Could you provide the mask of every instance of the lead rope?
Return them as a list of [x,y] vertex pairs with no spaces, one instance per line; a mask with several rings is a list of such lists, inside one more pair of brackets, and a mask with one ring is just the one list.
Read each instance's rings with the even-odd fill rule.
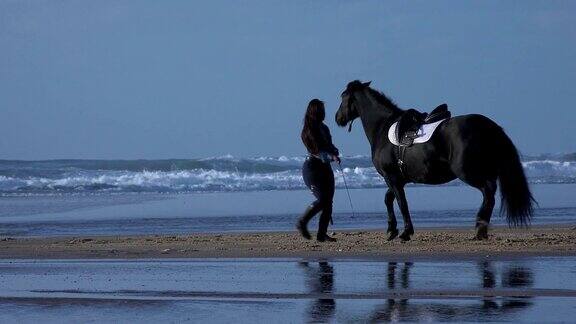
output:
[[349,190],[344,173],[342,167],[340,163],[338,163],[339,168],[341,172],[342,176],[345,186],[349,200],[350,205],[352,213],[353,218],[355,218],[355,213]]

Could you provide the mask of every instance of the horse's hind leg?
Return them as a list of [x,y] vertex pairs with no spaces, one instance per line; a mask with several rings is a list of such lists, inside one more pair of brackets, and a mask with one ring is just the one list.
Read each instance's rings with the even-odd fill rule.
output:
[[495,194],[497,189],[497,185],[496,180],[489,180],[482,186],[476,187],[483,193],[483,201],[481,206],[477,214],[476,221],[476,236],[475,238],[479,240],[488,239],[488,228],[492,214],[495,203]]
[[397,222],[395,214],[393,205],[395,197],[393,190],[389,188],[386,193],[385,198],[385,204],[387,209],[388,217],[388,226],[387,233],[388,231],[388,236],[387,240],[390,241],[394,239],[394,238],[398,236],[399,232],[397,228]]

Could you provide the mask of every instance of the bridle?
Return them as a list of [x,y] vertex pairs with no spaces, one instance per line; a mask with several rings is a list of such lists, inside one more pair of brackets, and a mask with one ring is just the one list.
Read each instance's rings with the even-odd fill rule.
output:
[[[348,94],[348,108],[349,110],[352,104],[353,96],[350,94]],[[348,132],[350,133],[352,129],[353,121],[354,123],[355,118],[351,120],[348,127]]]

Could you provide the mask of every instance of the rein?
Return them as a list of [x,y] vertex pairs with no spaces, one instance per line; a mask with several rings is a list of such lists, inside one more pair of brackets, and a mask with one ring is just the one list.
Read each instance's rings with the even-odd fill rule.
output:
[[338,163],[339,168],[342,175],[342,176],[345,186],[349,200],[350,205],[352,213],[353,218],[355,218],[355,213],[352,201],[347,183],[342,167],[340,163]]

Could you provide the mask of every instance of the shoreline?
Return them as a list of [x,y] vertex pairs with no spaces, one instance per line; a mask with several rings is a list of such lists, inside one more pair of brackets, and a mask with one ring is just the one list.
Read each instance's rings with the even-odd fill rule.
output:
[[391,242],[386,242],[386,234],[384,230],[346,231],[338,231],[334,236],[339,240],[334,243],[322,243],[304,240],[295,232],[280,232],[217,234],[117,236],[95,236],[39,238],[1,238],[0,243],[0,259],[148,259],[247,258],[380,259],[456,259],[507,258],[545,256],[576,256],[576,226],[553,226],[545,225],[511,229],[504,227],[495,227],[491,229],[489,239],[485,241],[473,241],[474,230],[470,228],[432,229],[418,230],[410,242],[402,242],[397,239]]

